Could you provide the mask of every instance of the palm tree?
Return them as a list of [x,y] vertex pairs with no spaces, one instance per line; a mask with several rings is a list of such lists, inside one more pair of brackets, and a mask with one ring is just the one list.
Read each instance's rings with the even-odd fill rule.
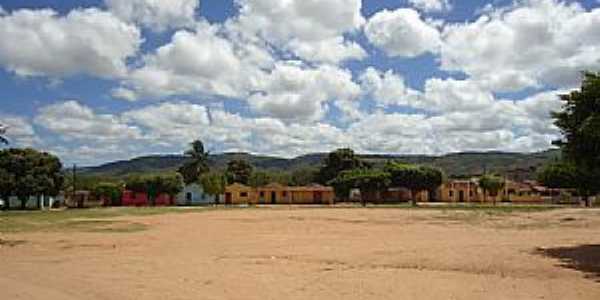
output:
[[4,144],[8,145],[9,144],[8,140],[5,136],[7,129],[4,125],[0,124],[0,144]]
[[201,175],[209,171],[208,161],[210,153],[205,150],[203,142],[199,140],[196,140],[189,145],[192,147],[183,154],[190,160],[179,168],[179,172],[183,177],[186,184],[197,182],[200,176]]

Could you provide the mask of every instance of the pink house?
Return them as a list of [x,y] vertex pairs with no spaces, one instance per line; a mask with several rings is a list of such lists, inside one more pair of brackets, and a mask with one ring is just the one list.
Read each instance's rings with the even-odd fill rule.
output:
[[[147,193],[137,192],[132,191],[128,190],[125,190],[122,195],[122,206],[149,206],[151,203]],[[155,206],[169,206],[174,204],[173,198],[166,194],[161,194],[155,198]]]

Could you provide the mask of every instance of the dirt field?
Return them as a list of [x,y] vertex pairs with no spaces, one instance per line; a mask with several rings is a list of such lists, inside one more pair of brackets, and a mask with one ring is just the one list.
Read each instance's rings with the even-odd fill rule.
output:
[[[482,210],[396,209],[370,209],[265,208],[261,209],[217,210],[180,214],[129,216],[81,220],[103,224],[101,230],[86,230],[84,226],[73,229],[41,231],[20,231],[0,234],[0,299],[327,299],[600,299],[600,210],[568,209],[534,212]],[[119,230],[123,224],[135,225],[138,230]]]

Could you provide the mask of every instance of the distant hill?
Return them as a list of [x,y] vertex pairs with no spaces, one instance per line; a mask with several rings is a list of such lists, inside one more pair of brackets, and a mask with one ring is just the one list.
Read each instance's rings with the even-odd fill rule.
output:
[[[431,165],[442,169],[449,177],[463,177],[481,174],[485,171],[506,175],[519,180],[534,178],[536,170],[545,163],[559,157],[561,153],[557,150],[550,150],[536,153],[476,152],[457,153],[438,156],[416,155],[360,155],[361,158],[377,166],[383,165],[386,161],[397,160],[410,163]],[[175,155],[139,157],[129,160],[108,163],[101,166],[82,168],[80,174],[86,176],[117,177],[121,178],[132,174],[166,172],[173,172],[188,159],[183,156]],[[248,161],[257,169],[279,171],[291,171],[306,167],[319,167],[327,154],[323,153],[309,154],[290,159],[275,157],[254,155],[245,153],[225,153],[221,154],[211,155],[209,164],[212,169],[224,169],[229,161],[235,159],[243,159]]]

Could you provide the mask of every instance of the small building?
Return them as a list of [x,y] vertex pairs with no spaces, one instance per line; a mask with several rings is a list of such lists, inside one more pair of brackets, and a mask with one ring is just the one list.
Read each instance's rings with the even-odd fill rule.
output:
[[75,193],[71,192],[67,192],[65,195],[65,205],[69,208],[92,208],[101,207],[105,205],[103,199],[95,199],[90,191],[81,190],[79,191],[75,191]]
[[255,204],[291,204],[291,199],[292,199],[288,193],[288,189],[289,187],[282,185],[278,183],[272,183],[265,186],[256,188],[256,192],[257,200]]
[[276,183],[272,183],[265,186],[254,188],[237,183],[226,187],[225,198],[225,204],[230,205],[251,204],[249,205],[264,204],[334,204],[335,196],[333,188],[319,185],[301,186],[294,187],[286,186]]
[[256,199],[255,190],[251,187],[238,183],[234,183],[234,184],[227,186],[225,190],[224,204],[229,205],[254,204],[257,203]]
[[536,188],[536,184],[533,182],[524,182],[506,181],[506,183],[503,192],[503,200],[508,202],[515,203],[543,203],[544,199],[540,190]]
[[482,192],[479,187],[478,182],[474,180],[451,180],[443,184],[438,190],[437,195],[437,199],[442,202],[457,203],[474,203],[483,201]]
[[[26,199],[25,204],[25,209],[42,209],[42,210],[51,208],[55,207],[56,197],[46,196],[30,196]],[[13,196],[7,199],[0,199],[0,208],[9,207],[12,209],[22,209],[22,204],[21,200]]]
[[319,185],[311,185],[309,186],[287,187],[286,191],[289,198],[289,202],[292,204],[318,204],[316,205],[324,204],[331,205],[335,204],[335,193],[333,188],[325,186]]
[[200,184],[194,183],[185,186],[181,193],[178,194],[176,198],[176,204],[182,206],[207,205],[215,204],[218,203],[218,196],[206,194],[203,188]]
[[[122,195],[121,205],[126,206],[149,206],[152,204],[147,193],[130,191],[131,190],[125,190]],[[175,204],[174,198],[169,195],[165,194],[159,194],[154,201],[154,206],[169,206]]]

